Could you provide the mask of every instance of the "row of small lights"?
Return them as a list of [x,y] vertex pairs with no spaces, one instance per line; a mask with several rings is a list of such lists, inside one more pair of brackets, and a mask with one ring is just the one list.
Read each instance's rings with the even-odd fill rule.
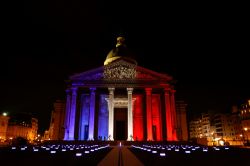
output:
[[[162,151],[158,154],[163,157],[166,156],[165,150],[170,151],[174,151],[176,152],[183,151],[186,153],[184,154],[189,154],[193,151],[195,151],[201,149],[202,149],[202,152],[208,152],[208,147],[195,146],[183,145],[164,145],[166,146],[158,145],[146,145],[138,146],[132,145],[132,147],[138,149],[143,150],[149,152],[151,152],[153,154],[157,154],[159,150],[160,151]],[[213,147],[213,149],[217,151],[222,150],[218,147]],[[230,148],[226,147],[223,149],[227,150]]]
[[[109,147],[109,144],[107,145],[102,146],[98,145],[65,145],[54,145],[40,146],[36,146],[32,147],[33,152],[38,152],[40,150],[50,151],[50,154],[55,154],[60,151],[63,152],[70,151],[83,150],[85,154],[90,154],[88,153],[92,152],[107,148]],[[19,149],[22,151],[26,151],[28,148],[27,146],[23,146]],[[83,155],[83,153],[79,152],[78,152],[74,155],[78,157],[79,157]],[[19,148],[18,148],[14,146],[10,148],[13,150],[18,150]]]

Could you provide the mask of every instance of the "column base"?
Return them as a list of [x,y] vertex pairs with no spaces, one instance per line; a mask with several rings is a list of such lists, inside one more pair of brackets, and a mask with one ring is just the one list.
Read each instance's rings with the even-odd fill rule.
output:
[[111,135],[107,140],[108,141],[114,141],[114,139]]
[[89,141],[94,141],[94,140],[93,136],[92,138],[88,138]]

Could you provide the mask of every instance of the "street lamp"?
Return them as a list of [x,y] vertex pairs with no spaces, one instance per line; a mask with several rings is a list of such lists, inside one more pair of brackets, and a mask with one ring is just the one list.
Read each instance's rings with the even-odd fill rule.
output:
[[[244,129],[244,138],[246,138],[246,143],[248,146],[248,128],[246,127],[242,128]],[[245,140],[244,139],[244,141],[245,141]]]

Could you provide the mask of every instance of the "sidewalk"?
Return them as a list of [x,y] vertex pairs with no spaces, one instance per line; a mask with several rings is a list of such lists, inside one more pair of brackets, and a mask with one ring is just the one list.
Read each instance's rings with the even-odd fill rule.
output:
[[98,165],[99,166],[143,166],[143,165],[130,150],[129,151],[127,146],[120,146],[122,147],[116,146],[112,146],[113,149],[107,155]]

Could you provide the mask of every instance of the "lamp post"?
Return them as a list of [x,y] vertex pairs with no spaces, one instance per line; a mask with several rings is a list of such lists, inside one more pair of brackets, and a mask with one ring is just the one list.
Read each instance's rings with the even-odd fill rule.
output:
[[212,142],[212,146],[214,146],[214,141],[215,137],[214,136],[214,132],[211,132],[210,139],[211,137]]
[[239,135],[244,146],[244,141],[243,134],[241,134]]
[[246,127],[242,128],[244,129],[244,143],[245,141],[245,137],[246,139],[246,145],[248,145],[248,128]]

